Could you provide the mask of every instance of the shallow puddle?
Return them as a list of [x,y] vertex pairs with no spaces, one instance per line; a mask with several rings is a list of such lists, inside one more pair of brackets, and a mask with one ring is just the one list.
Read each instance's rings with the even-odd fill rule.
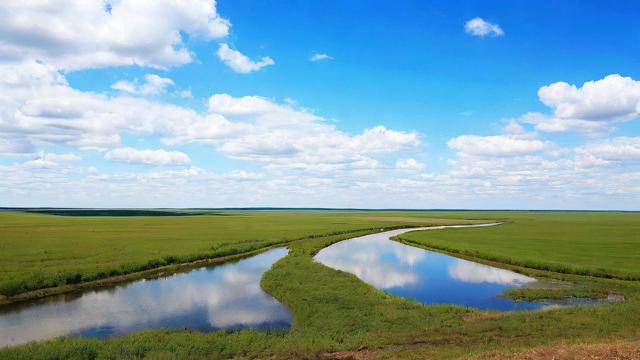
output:
[[452,304],[483,309],[505,311],[545,308],[547,304],[535,302],[519,302],[497,296],[508,289],[520,287],[536,282],[536,279],[511,271],[464,260],[451,256],[406,245],[390,240],[390,237],[418,229],[400,229],[351,239],[334,244],[322,250],[315,256],[315,260],[330,267],[352,273],[361,279],[377,288],[394,295],[416,300],[425,304]]
[[239,261],[211,266],[152,280],[141,280],[110,288],[49,298],[30,303],[0,308],[0,346],[12,345],[66,335],[104,337],[152,328],[175,328],[208,331],[223,328],[289,328],[291,316],[287,308],[260,288],[261,275],[275,262],[287,254],[287,249],[278,248]]

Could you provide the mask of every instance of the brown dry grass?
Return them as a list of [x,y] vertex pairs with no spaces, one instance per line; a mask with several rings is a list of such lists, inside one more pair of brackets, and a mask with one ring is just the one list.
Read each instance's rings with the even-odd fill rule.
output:
[[536,360],[540,359],[569,360],[585,359],[612,360],[636,360],[640,359],[640,340],[634,341],[617,341],[610,343],[596,344],[563,345],[538,347],[513,354],[499,353],[493,353],[480,357],[480,359],[487,360],[499,359],[520,360]]

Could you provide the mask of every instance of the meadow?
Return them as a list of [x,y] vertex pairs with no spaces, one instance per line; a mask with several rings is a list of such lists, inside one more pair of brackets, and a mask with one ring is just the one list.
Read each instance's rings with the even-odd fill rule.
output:
[[[457,223],[473,223],[468,221],[429,218],[426,214],[309,211],[305,212],[271,211],[201,211],[192,216],[161,216],[163,211],[155,211],[154,216],[120,216],[123,211],[116,211],[116,216],[60,216],[34,213],[0,212],[0,296],[11,297],[30,291],[64,285],[71,285],[176,264],[241,254],[302,238],[349,232],[376,227],[403,226]],[[71,211],[55,211],[57,213],[78,215]],[[96,215],[90,209],[89,214]]]
[[[526,212],[500,213],[493,214],[498,219],[502,219],[505,223],[500,226],[474,229],[448,229],[444,231],[414,232],[399,236],[403,242],[413,245],[486,259],[525,267],[558,272],[633,280],[640,280],[640,213],[590,212]],[[478,213],[479,218],[487,213]],[[465,214],[472,217],[474,213]]]
[[[633,274],[632,262],[638,260],[639,243],[635,231],[640,215],[636,213],[445,212],[370,213],[242,213],[251,221],[269,225],[281,217],[303,228],[286,239],[300,238],[289,243],[290,252],[263,275],[262,287],[288,307],[294,316],[291,331],[219,331],[211,333],[177,330],[151,330],[103,340],[70,337],[28,344],[0,351],[0,358],[184,358],[273,357],[277,358],[357,356],[376,358],[448,358],[493,355],[498,357],[537,346],[563,346],[634,341],[640,337],[640,282],[606,277],[626,277]],[[430,248],[432,239],[440,239],[438,245],[454,251],[465,251],[463,256],[518,271],[550,282],[557,281],[569,282],[582,293],[592,296],[623,295],[626,301],[616,304],[506,313],[489,312],[449,305],[428,306],[386,294],[366,284],[351,274],[328,268],[312,260],[313,254],[336,241],[379,231],[380,227],[456,223],[461,219],[495,219],[507,222],[499,227],[409,233],[401,237]],[[526,267],[517,264],[533,260],[562,265],[556,268]],[[204,221],[224,221],[233,217],[202,217],[183,217],[179,220]],[[606,271],[595,276],[584,276],[574,269],[599,269]],[[557,289],[556,297],[575,293],[570,289]],[[539,294],[540,290],[532,289],[518,295]],[[611,258],[619,258],[621,266],[615,269]],[[510,263],[499,263],[496,259],[509,256]],[[56,217],[50,222],[79,220]],[[345,226],[340,234],[332,233],[338,225]],[[485,258],[470,256],[476,249]],[[288,227],[272,229],[274,236]],[[115,219],[89,219],[98,223]],[[546,290],[545,296],[554,296],[554,290]],[[501,247],[512,247],[516,250],[508,251]],[[472,248],[477,243],[483,248]],[[569,251],[572,246],[580,251]]]

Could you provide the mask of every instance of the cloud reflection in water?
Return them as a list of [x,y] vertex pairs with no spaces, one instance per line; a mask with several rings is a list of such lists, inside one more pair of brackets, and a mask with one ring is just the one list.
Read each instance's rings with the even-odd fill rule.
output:
[[515,272],[485,265],[464,260],[459,259],[448,267],[448,274],[454,279],[465,282],[472,283],[489,283],[514,286],[520,286],[531,283],[536,282],[535,279]]
[[101,337],[156,327],[201,329],[205,331],[221,328],[256,327],[272,325],[278,327],[288,326],[291,319],[289,311],[275,299],[262,291],[260,281],[262,274],[276,261],[286,254],[287,249],[276,249],[235,262],[173,275],[169,277],[146,281],[142,280],[114,288],[89,292],[68,301],[41,301],[28,306],[17,307],[9,312],[0,313],[0,346],[16,344],[65,335],[84,335]]

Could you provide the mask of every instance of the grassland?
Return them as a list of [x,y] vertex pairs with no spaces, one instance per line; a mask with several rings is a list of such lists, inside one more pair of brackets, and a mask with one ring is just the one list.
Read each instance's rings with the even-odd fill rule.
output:
[[[475,229],[454,229],[406,233],[399,238],[409,244],[482,258],[525,267],[557,272],[635,280],[640,280],[640,213],[564,212],[514,212],[512,213],[494,213],[495,217],[503,219],[506,223],[500,226]],[[473,217],[474,213],[468,213],[464,215]]]
[[[154,358],[299,357],[314,358],[337,352],[384,358],[446,358],[465,357],[492,352],[508,353],[534,347],[636,340],[640,337],[640,282],[592,277],[505,265],[531,275],[569,281],[581,289],[625,295],[626,302],[611,305],[569,308],[547,311],[529,311],[509,313],[486,312],[449,305],[426,306],[386,294],[364,283],[351,274],[331,269],[313,261],[312,256],[323,247],[342,239],[378,230],[364,230],[356,232],[309,238],[290,243],[290,253],[265,273],[262,283],[264,289],[288,306],[294,316],[291,332],[264,332],[248,330],[228,332],[201,333],[196,331],[152,330],[104,340],[81,338],[65,338],[30,344],[0,351],[0,358]],[[384,216],[410,217],[414,221],[416,216],[431,219],[443,216],[465,218],[477,217],[501,219],[516,227],[522,224],[522,229],[513,229],[511,242],[538,242],[536,235],[527,235],[528,221],[534,221],[540,215],[542,227],[553,218],[555,226],[562,226],[562,217],[573,225],[582,216],[584,222],[591,224],[599,214],[513,213],[424,213],[420,214],[388,214]],[[571,254],[558,255],[554,247],[539,247],[543,260],[545,252],[568,267],[590,265],[584,260],[575,263]],[[555,231],[545,237],[551,243],[562,244],[567,233]],[[607,234],[608,222],[596,223],[588,234]],[[635,226],[635,218],[620,213],[626,220],[617,221],[618,227]],[[597,242],[588,239],[583,247],[598,257]],[[603,258],[608,259],[619,240],[603,247]],[[635,256],[624,247],[617,252],[620,257]],[[355,221],[365,221],[372,215],[357,213]],[[577,227],[566,224],[567,232]],[[343,217],[344,213],[326,216]],[[427,236],[423,232],[411,236]],[[483,232],[487,229],[468,229]],[[398,225],[390,221],[387,226]],[[579,241],[579,236],[569,238]]]
[[347,232],[374,227],[462,222],[467,224],[471,221],[432,219],[424,214],[352,212],[348,213],[315,211],[303,212],[268,211],[210,212],[200,216],[60,216],[26,213],[0,212],[0,295],[11,297],[28,291],[63,285],[74,284],[151,269],[167,265],[239,254],[305,237]]

